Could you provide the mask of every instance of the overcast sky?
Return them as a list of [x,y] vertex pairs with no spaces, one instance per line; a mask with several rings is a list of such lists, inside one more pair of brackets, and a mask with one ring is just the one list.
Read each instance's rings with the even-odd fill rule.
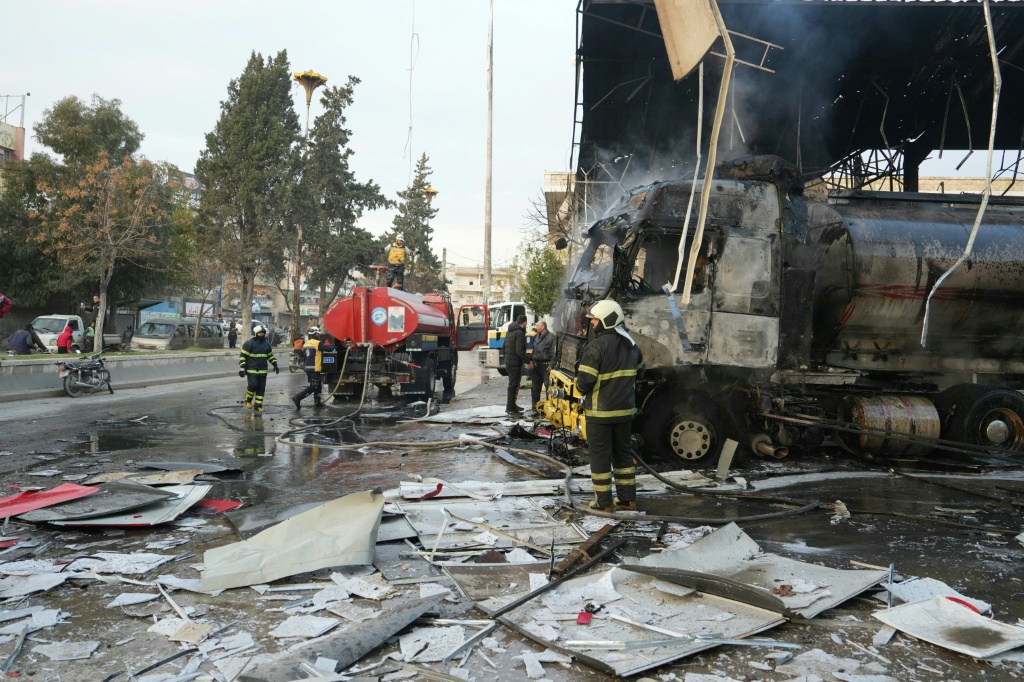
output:
[[[470,265],[482,261],[485,182],[487,0],[328,0],[284,3],[261,0],[227,0],[179,5],[131,0],[33,0],[4,4],[4,57],[0,62],[0,94],[32,93],[26,109],[29,155],[40,147],[32,138],[32,126],[55,101],[66,96],[117,98],[145,134],[142,154],[191,171],[217,119],[229,80],[240,75],[252,50],[267,55],[286,48],[293,72],[313,69],[327,76],[330,84],[343,84],[351,74],[361,79],[347,121],[353,133],[353,167],[359,181],[374,180],[390,198],[410,183],[410,160],[425,152],[434,171],[430,182],[437,189],[434,250],[449,249],[449,261]],[[525,216],[542,194],[543,172],[569,170],[573,115],[576,0],[495,0],[494,63],[493,261],[497,265],[511,260],[529,222]],[[377,234],[390,227],[392,212],[377,212],[364,218],[362,225]],[[296,84],[294,102],[304,121],[304,94]],[[410,44],[415,30],[415,58],[410,85]]]

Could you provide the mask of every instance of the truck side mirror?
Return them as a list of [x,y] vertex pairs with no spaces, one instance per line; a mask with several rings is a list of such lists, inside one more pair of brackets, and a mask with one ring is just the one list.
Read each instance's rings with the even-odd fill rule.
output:
[[568,245],[568,240],[564,237],[560,237],[556,239],[554,245],[556,250],[562,250],[566,249]]

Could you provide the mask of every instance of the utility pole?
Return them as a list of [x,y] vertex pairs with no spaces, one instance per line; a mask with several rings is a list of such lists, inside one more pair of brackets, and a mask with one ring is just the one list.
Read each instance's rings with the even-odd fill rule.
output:
[[[297,226],[297,234],[295,252],[295,270],[293,282],[293,297],[291,321],[291,331],[293,339],[299,336],[300,297],[302,262],[303,227],[301,221]],[[302,85],[306,93],[306,107],[307,105],[305,132],[303,147],[303,157],[308,153],[308,141],[311,100],[313,93],[317,88],[326,84],[327,78],[311,70],[303,72],[296,72],[292,79]]]
[[442,291],[447,291],[446,266],[446,257],[447,251],[446,247],[443,247],[442,252],[442,269],[441,273],[442,277]]
[[490,0],[487,53],[487,94],[488,98],[487,115],[485,181],[484,251],[484,281],[483,294],[485,303],[490,301],[492,280],[491,249],[492,193],[492,137],[493,89],[493,0]]

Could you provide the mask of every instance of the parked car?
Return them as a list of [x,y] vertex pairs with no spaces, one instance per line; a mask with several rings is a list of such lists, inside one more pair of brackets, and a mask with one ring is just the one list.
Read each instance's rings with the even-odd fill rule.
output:
[[[84,351],[84,331],[86,326],[82,318],[76,315],[55,315],[38,316],[32,323],[33,328],[46,348],[51,353],[57,353],[56,341],[66,326],[70,325],[73,332],[71,352],[80,352]],[[118,347],[121,343],[121,337],[116,334],[104,334],[104,347]]]
[[[193,339],[196,321],[195,317],[187,318],[154,318],[142,324],[132,339],[133,347],[140,350],[179,350],[195,346]],[[200,327],[200,335],[197,345],[202,348],[223,348],[224,332],[215,320],[203,320]]]

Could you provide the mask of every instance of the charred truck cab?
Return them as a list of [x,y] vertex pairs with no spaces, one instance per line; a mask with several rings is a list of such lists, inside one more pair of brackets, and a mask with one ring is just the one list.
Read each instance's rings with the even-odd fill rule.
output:
[[[968,264],[951,274],[932,298],[926,346],[921,344],[926,299],[933,284],[962,254],[978,209],[978,197],[851,191],[816,200],[805,196],[794,169],[776,157],[749,157],[722,165],[711,182],[709,212],[692,279],[690,304],[682,304],[683,277],[672,293],[680,253],[689,254],[693,233],[679,247],[693,182],[664,182],[633,190],[586,232],[587,242],[554,316],[561,336],[548,399],[541,409],[555,426],[575,430],[585,438],[585,422],[574,382],[576,361],[586,340],[584,312],[593,301],[612,297],[624,307],[627,327],[643,351],[647,373],[638,386],[639,414],[634,426],[648,450],[686,467],[714,464],[727,437],[739,441],[741,450],[781,458],[792,449],[816,447],[830,434],[848,451],[876,456],[922,455],[936,449],[994,454],[1024,450],[1024,357],[1024,201],[1001,198],[990,203]],[[698,182],[693,203],[698,205],[703,183]]]

